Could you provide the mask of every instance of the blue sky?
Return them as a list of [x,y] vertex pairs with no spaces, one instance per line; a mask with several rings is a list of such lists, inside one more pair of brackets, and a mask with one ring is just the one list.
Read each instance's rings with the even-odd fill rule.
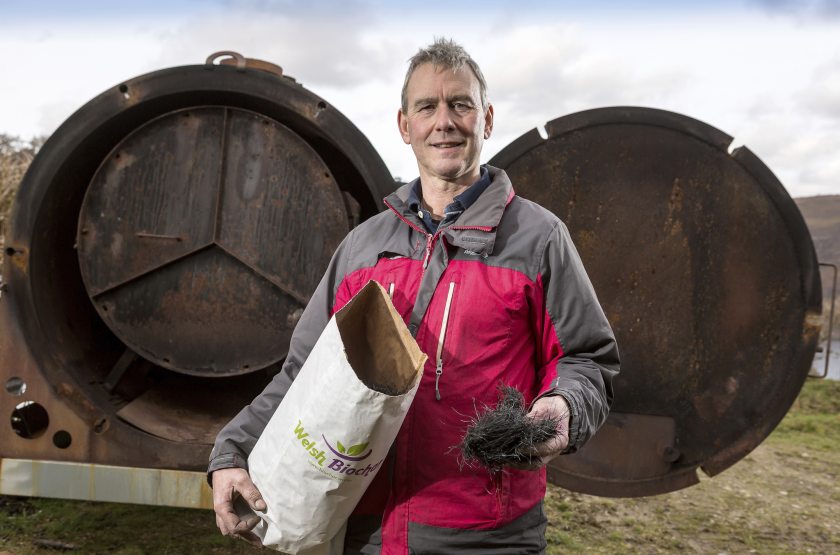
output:
[[739,2],[602,1],[387,2],[383,0],[331,2],[274,0],[148,0],[144,2],[64,1],[0,2],[0,49],[7,61],[0,91],[0,131],[25,137],[50,133],[76,109],[102,91],[128,78],[164,67],[201,63],[213,51],[230,50],[277,63],[290,75],[340,109],[368,136],[394,175],[409,179],[417,174],[412,154],[397,135],[395,117],[406,59],[435,36],[450,36],[463,44],[483,68],[496,111],[496,130],[484,149],[486,159],[524,132],[562,115],[598,106],[641,105],[676,111],[704,121],[734,136],[736,144],[746,144],[777,174],[793,196],[840,193],[840,9],[840,1],[743,0]]

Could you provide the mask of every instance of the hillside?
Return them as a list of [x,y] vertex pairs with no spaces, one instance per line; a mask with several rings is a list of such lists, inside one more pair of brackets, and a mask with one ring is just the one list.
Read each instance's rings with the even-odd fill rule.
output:
[[813,239],[819,260],[840,265],[840,195],[828,195],[824,196],[806,197],[794,199],[805,220]]
[[[840,195],[826,195],[824,196],[806,197],[794,199],[804,218],[813,240],[819,262],[830,263],[840,266]],[[828,314],[832,284],[832,272],[828,269],[823,269],[821,273],[823,282],[823,300],[824,314]],[[840,338],[840,326],[836,322],[833,334],[834,338]],[[836,313],[840,307],[836,307]]]

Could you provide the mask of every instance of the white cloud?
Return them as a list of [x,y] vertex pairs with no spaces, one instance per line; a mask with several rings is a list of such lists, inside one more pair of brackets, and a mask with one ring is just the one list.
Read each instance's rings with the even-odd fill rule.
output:
[[806,109],[796,100],[802,93],[793,93],[785,104],[767,106],[759,102],[750,111],[750,117],[741,128],[737,138],[739,143],[744,143],[769,166],[793,196],[811,196],[821,194],[840,194],[840,159],[836,154],[840,149],[840,118],[833,120],[827,119]]
[[497,110],[497,139],[490,148],[495,151],[501,149],[509,140],[562,115],[590,108],[613,105],[654,105],[677,92],[685,81],[679,69],[665,68],[648,69],[642,64],[630,66],[611,52],[599,49],[593,40],[588,40],[583,30],[577,25],[542,24],[525,26],[509,30],[496,36],[487,57],[490,61],[483,69],[490,83],[490,97]]
[[226,49],[238,51],[244,55],[276,62],[293,75],[314,86],[329,86],[352,87],[387,75],[387,70],[399,64],[399,53],[381,47],[380,43],[369,40],[367,33],[377,25],[377,16],[360,8],[348,15],[343,12],[317,15],[286,9],[284,2],[268,2],[263,11],[252,13],[214,13],[186,22],[163,38],[163,49],[160,56],[161,62],[176,57],[199,59],[216,50]]
[[828,62],[823,64],[814,69],[811,81],[797,96],[796,100],[802,102],[806,108],[810,109],[816,114],[840,121],[840,55]]
[[156,57],[159,46],[153,32],[142,31],[131,25],[120,27],[99,23],[69,26],[63,29],[48,26],[36,25],[11,29],[0,26],[0,50],[16,60],[7,67],[0,96],[0,130],[25,137],[52,133],[58,125],[85,103],[106,89],[131,76],[157,69],[152,60]]

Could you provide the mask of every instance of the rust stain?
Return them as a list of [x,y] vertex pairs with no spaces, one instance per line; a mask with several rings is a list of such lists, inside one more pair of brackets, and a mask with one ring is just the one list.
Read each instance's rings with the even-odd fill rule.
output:
[[575,235],[575,244],[579,251],[583,252],[587,252],[596,247],[597,245],[595,233],[590,230],[580,229]]
[[577,167],[575,171],[574,180],[573,178],[571,193],[567,205],[567,210],[565,222],[567,225],[571,223],[577,201],[577,197],[580,184],[580,167]]
[[102,422],[107,420],[106,416],[92,404],[88,398],[83,393],[67,383],[58,384],[57,391],[58,395],[69,401],[83,420],[92,427],[97,427]]
[[683,206],[683,192],[680,183],[679,178],[675,178],[673,184],[670,195],[668,205],[668,213],[664,225],[663,231],[672,235],[678,234],[682,232],[682,224],[679,218],[682,214]]
[[11,254],[11,261],[13,265],[19,269],[22,273],[27,273],[28,269],[29,255],[27,248],[14,248],[14,250]]
[[803,326],[802,336],[803,342],[809,342],[819,337],[825,320],[822,314],[808,310],[805,315]]

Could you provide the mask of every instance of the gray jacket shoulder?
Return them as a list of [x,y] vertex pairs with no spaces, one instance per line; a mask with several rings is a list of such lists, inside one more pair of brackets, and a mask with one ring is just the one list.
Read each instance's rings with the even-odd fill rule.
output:
[[560,238],[571,243],[566,226],[555,214],[538,204],[517,195],[511,199],[499,224],[494,252],[506,260],[514,258],[519,262],[511,261],[513,267],[519,267],[533,279],[540,271],[546,247],[550,240]]

